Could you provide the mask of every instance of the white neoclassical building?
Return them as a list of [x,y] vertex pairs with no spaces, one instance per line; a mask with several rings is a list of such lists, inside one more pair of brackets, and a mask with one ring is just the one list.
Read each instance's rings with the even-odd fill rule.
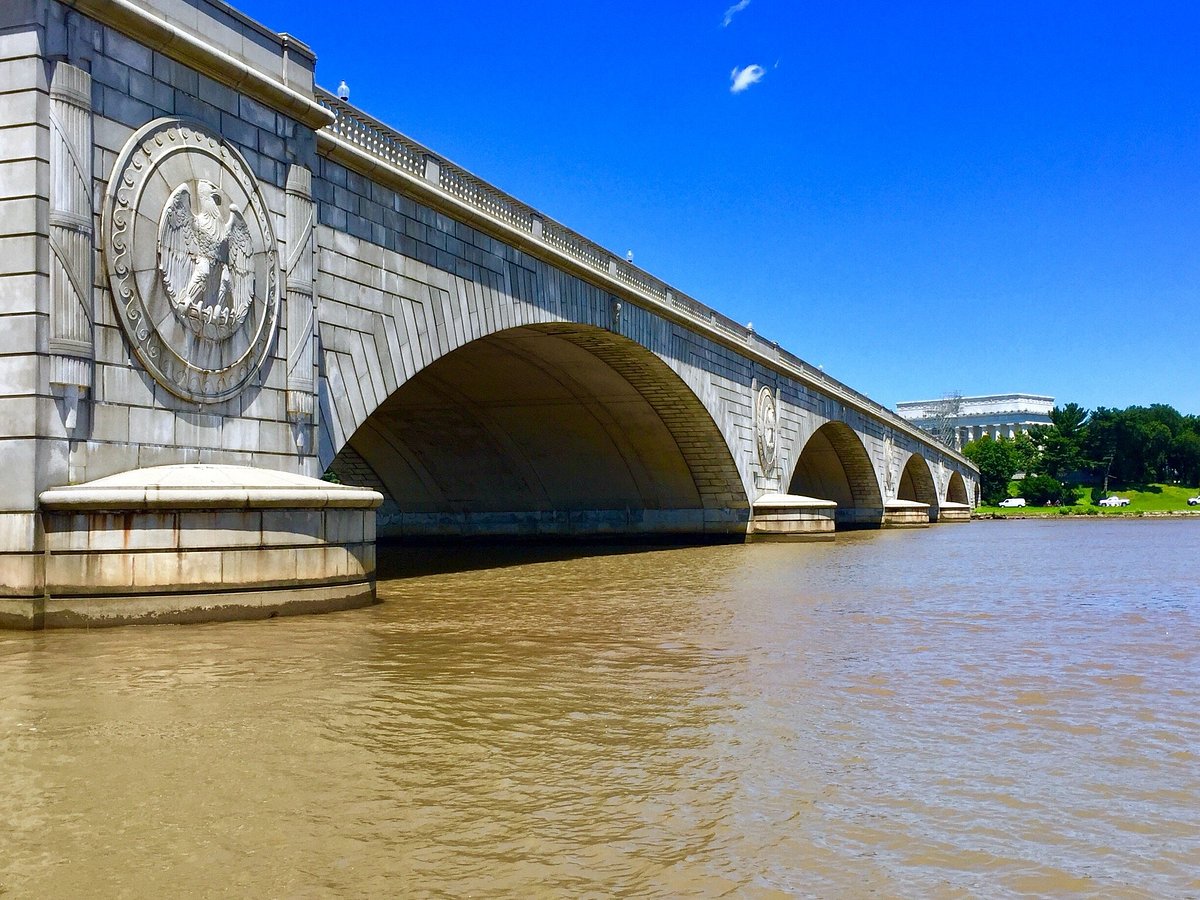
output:
[[1027,433],[1033,425],[1051,425],[1050,413],[1055,404],[1054,397],[1024,393],[1009,393],[980,396],[950,395],[942,399],[901,402],[896,405],[898,414],[918,426],[938,436],[946,443],[957,449],[969,442],[990,434],[992,438],[1013,437],[1019,433]]

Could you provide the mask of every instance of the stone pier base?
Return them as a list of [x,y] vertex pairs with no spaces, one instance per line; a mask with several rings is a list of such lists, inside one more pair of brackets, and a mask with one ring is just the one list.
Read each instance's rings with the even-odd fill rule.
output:
[[903,528],[928,527],[930,523],[930,504],[900,499],[885,501],[882,528]]
[[971,519],[971,507],[967,504],[945,501],[940,506],[937,522],[941,523],[969,523]]
[[375,509],[383,499],[377,492],[331,484],[305,477],[245,467],[222,465],[175,465],[136,470],[86,484],[46,490],[40,497],[45,543],[45,592],[42,598],[7,604],[3,624],[32,628],[70,627],[261,618],[284,614],[345,609],[373,603],[375,595]]
[[753,503],[753,516],[747,538],[751,541],[809,541],[834,539],[836,502],[797,495],[779,494],[766,494]]

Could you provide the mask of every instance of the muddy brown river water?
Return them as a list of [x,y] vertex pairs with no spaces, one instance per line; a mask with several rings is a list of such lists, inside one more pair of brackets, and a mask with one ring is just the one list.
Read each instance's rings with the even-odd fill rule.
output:
[[831,544],[726,546],[632,552],[385,551],[379,606],[350,613],[249,623],[0,635],[0,897],[742,896],[747,897],[1200,896],[1200,521],[1033,521],[841,535]]

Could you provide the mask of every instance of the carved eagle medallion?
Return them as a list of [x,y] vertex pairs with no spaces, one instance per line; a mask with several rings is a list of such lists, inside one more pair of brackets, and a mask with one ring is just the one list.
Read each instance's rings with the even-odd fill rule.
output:
[[172,308],[182,321],[195,333],[208,339],[223,340],[233,334],[245,319],[254,300],[253,238],[241,212],[214,183],[201,179],[179,186],[171,195],[164,209],[159,230],[158,264]]

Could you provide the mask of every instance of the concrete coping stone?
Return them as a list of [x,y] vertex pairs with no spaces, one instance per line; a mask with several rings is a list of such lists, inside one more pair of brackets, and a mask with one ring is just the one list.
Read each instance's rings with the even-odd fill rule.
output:
[[887,500],[884,504],[884,509],[929,509],[930,504],[900,499]]
[[969,510],[971,509],[970,505],[952,501],[944,501],[940,503],[940,508],[944,510]]
[[[324,128],[336,120],[336,115],[291,86],[195,36],[183,28],[158,16],[138,0],[61,0],[64,4],[179,62],[211,76],[236,90],[249,94],[314,129]],[[315,57],[310,49],[294,39],[275,35],[221,0],[224,11],[265,36],[269,35],[279,52],[300,50],[302,55],[315,62]]]
[[294,508],[311,509],[336,508],[375,509],[383,502],[382,494],[374,490],[335,484],[304,476],[245,466],[209,464],[184,464],[141,468],[80,484],[46,489],[39,497],[42,508],[54,510],[108,510],[201,509],[215,508],[230,509]]
[[818,508],[831,509],[837,506],[835,501],[804,496],[778,493],[769,493],[763,495],[754,501],[752,505],[755,511],[761,511],[767,509],[791,509]]

